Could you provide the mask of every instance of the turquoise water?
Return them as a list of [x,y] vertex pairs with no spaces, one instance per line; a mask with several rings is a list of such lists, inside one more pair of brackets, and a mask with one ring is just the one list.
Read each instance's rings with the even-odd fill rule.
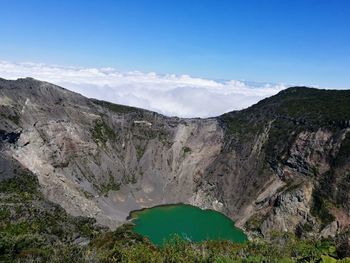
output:
[[205,210],[189,205],[180,204],[178,205],[174,205],[160,206],[138,211],[133,211],[131,215],[135,224],[134,231],[139,234],[147,237],[156,245],[161,245],[175,235],[194,242],[198,242],[206,240],[230,240],[234,242],[241,243],[245,242],[247,238],[243,231],[235,227],[233,221],[221,213],[211,210]]

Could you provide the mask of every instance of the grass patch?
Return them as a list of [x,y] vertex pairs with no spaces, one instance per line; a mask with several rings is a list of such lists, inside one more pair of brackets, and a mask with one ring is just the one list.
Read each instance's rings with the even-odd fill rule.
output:
[[116,183],[112,175],[110,173],[109,175],[109,179],[108,183],[102,184],[99,186],[100,190],[100,194],[107,196],[110,191],[119,191],[120,189],[121,184],[120,183]]
[[182,148],[183,157],[185,157],[188,153],[189,155],[192,151],[193,150],[189,147],[185,146]]
[[19,125],[20,119],[20,115],[16,112],[14,112],[14,114],[7,115],[2,113],[1,112],[0,116],[3,118],[7,119],[11,121],[17,125]]
[[147,148],[140,145],[136,145],[135,147],[136,151],[136,156],[138,161],[141,159],[145,152],[146,149]]
[[116,135],[113,129],[111,128],[102,120],[103,121],[96,121],[92,130],[92,137],[95,142],[95,143],[105,145],[108,140],[114,141],[116,139]]

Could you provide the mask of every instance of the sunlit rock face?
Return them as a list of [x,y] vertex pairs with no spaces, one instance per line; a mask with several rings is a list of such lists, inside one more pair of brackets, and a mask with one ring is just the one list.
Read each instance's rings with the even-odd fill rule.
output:
[[[350,206],[347,190],[346,176],[349,172],[349,153],[350,97],[348,91],[323,91],[306,88],[290,88],[245,110],[228,113],[216,118],[200,119],[186,119],[166,117],[150,111],[89,99],[52,84],[31,79],[20,79],[15,81],[0,80],[0,139],[1,155],[13,158],[36,175],[46,198],[60,205],[70,214],[94,217],[101,224],[114,228],[124,222],[130,211],[162,204],[186,203],[219,211],[228,216],[252,235],[262,235],[268,237],[273,230],[297,232],[302,235],[315,235],[321,231],[323,235],[332,235],[347,228],[349,221],[345,215]],[[333,192],[329,196],[327,215],[321,201],[327,196],[328,190]]]

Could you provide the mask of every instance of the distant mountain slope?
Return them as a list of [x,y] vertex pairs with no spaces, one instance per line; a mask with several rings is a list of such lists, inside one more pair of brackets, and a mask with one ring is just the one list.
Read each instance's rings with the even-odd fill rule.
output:
[[[268,239],[272,231],[290,231],[304,237],[336,235],[345,232],[350,224],[349,210],[350,170],[350,91],[321,90],[302,87],[289,88],[244,110],[231,112],[215,118],[203,119],[170,118],[150,111],[89,99],[54,85],[32,79],[22,79],[11,81],[0,79],[0,146],[2,155],[14,159],[37,176],[43,195],[51,201],[60,204],[69,214],[94,217],[98,223],[114,228],[124,222],[131,210],[159,204],[182,202],[221,211],[232,218],[252,236],[263,236]],[[8,177],[9,169],[5,169],[0,178]]]

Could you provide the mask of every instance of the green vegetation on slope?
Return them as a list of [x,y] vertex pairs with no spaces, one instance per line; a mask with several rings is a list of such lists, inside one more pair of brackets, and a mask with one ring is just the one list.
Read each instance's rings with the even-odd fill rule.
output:
[[121,183],[116,183],[114,178],[113,177],[111,173],[109,175],[109,181],[107,183],[101,184],[99,188],[100,188],[100,194],[107,196],[110,191],[116,191],[120,190]]
[[343,140],[338,153],[336,157],[333,162],[333,165],[336,167],[342,166],[348,162],[350,157],[350,133],[349,131],[346,135],[345,139]]
[[302,122],[305,122],[310,124],[325,125],[333,124],[338,125],[346,125],[345,122],[350,120],[350,90],[324,90],[302,87],[294,87],[285,90],[270,98],[263,100],[256,105],[257,107],[268,108],[272,106],[276,109],[273,110],[277,114],[296,119]]
[[190,147],[186,146],[185,145],[182,149],[182,156],[185,157],[186,157],[187,154],[191,154],[192,150]]
[[13,112],[12,114],[7,115],[3,113],[0,113],[0,117],[6,119],[8,119],[17,125],[19,124],[20,120],[20,116],[17,112]]
[[[190,243],[176,237],[163,247],[156,247],[147,239],[135,234],[132,225],[125,225],[112,232],[96,226],[93,219],[69,216],[61,207],[45,200],[40,191],[36,177],[25,171],[18,171],[17,176],[7,180],[0,181],[0,262],[7,262],[333,262],[342,257],[350,256],[348,239],[349,233],[335,238],[337,244],[330,240],[302,239],[287,233],[276,233],[269,242],[258,240],[250,241],[244,244],[236,244],[226,241],[208,241],[200,243]],[[303,130],[314,130],[323,127],[337,131],[349,126],[350,101],[348,91],[321,91],[303,88],[291,88],[271,98],[262,101],[250,108],[243,111],[225,114],[220,118],[226,129],[226,135],[238,145],[269,129],[269,137],[263,148],[267,163],[284,162],[283,155],[287,153],[295,134]],[[325,226],[334,219],[329,210],[335,206],[341,206],[348,197],[350,181],[350,174],[346,171],[339,171],[335,167],[346,165],[350,156],[348,135],[341,145],[339,152],[332,162],[333,170],[323,175],[313,194],[314,204],[312,211]],[[107,123],[97,122],[92,131],[95,141],[104,144],[117,136]],[[100,102],[100,105],[122,114],[139,110],[133,108]],[[117,189],[117,183],[107,180],[100,191],[105,192]],[[251,218],[247,225],[257,230],[263,218]],[[140,138],[153,138],[150,129],[150,135],[144,135],[144,128],[140,129]],[[310,231],[311,225],[301,225],[300,232]],[[138,151],[139,159],[143,154],[142,150]],[[350,262],[344,259],[337,262]],[[185,148],[183,153],[190,153]],[[314,176],[319,176],[315,169]]]
[[276,95],[261,101],[245,110],[227,113],[220,117],[230,134],[239,134],[243,136],[247,133],[254,133],[259,130],[271,120],[282,119],[290,121],[296,126],[302,126],[309,129],[325,126],[350,127],[350,91],[346,90],[324,90],[302,87],[293,87],[282,91]]
[[320,184],[316,189],[314,189],[312,194],[313,200],[313,205],[311,209],[311,214],[319,218],[322,224],[322,227],[324,227],[335,220],[334,216],[330,213],[329,208],[332,206],[331,201],[331,197],[329,193],[330,189],[331,189],[330,184],[333,176],[333,172],[330,172],[325,175]]
[[112,103],[105,101],[93,99],[91,100],[96,104],[108,109],[118,114],[124,114],[133,112],[137,112],[142,111],[139,109],[134,107],[117,104]]
[[[228,141],[234,139],[241,142],[253,141],[254,137],[262,133],[265,129],[269,129],[269,137],[263,148],[265,152],[265,160],[273,166],[278,162],[283,162],[282,158],[289,151],[291,144],[294,140],[295,136],[302,131],[314,131],[320,128],[325,128],[335,130],[343,129],[350,126],[350,91],[346,90],[324,90],[302,87],[293,87],[282,91],[276,95],[263,100],[252,106],[244,110],[227,113],[219,117],[219,118],[226,130],[226,137]],[[349,145],[342,146],[342,151],[345,152],[344,156],[349,156]]]
[[102,143],[102,145],[105,145],[108,140],[114,140],[116,139],[116,135],[113,129],[108,126],[103,120],[99,121],[96,121],[92,130],[92,134],[93,140],[97,143]]
[[44,199],[39,189],[38,181],[36,177],[27,171],[19,169],[16,176],[6,180],[0,181],[0,262],[30,261],[49,262],[73,262],[79,259],[79,251],[82,246],[76,245],[77,241],[87,241],[91,239],[101,232],[102,228],[95,226],[95,220],[90,218],[78,217],[73,217],[67,214],[63,208]]
[[350,173],[348,169],[342,169],[343,166],[347,164],[350,158],[350,133],[347,133],[345,138],[341,144],[338,152],[330,162],[331,166],[330,170],[319,177],[318,184],[313,191],[313,206],[311,210],[311,213],[319,218],[323,227],[335,220],[335,217],[331,214],[330,209],[336,207],[343,208],[347,210],[350,208],[349,205],[350,179]]
[[[301,240],[290,234],[286,233],[273,235],[271,242],[253,241],[238,245],[228,241],[207,241],[199,243],[191,243],[183,240],[176,236],[162,247],[155,246],[147,239],[133,232],[133,225],[125,225],[112,232],[95,226],[93,219],[69,216],[61,207],[45,200],[39,190],[37,178],[26,171],[20,171],[17,176],[0,182],[0,262],[122,262],[237,262],[335,262],[339,256],[332,241],[328,240]],[[349,260],[344,259],[336,262],[350,262]]]
[[[302,173],[316,184],[312,194],[313,205],[311,209],[312,215],[318,218],[323,228],[336,219],[331,213],[335,208],[349,210],[350,175],[349,171],[350,151],[350,133],[342,140],[342,136],[350,126],[350,90],[321,90],[303,87],[294,87],[285,90],[250,107],[241,111],[232,112],[222,115],[219,119],[226,131],[226,139],[227,145],[224,150],[230,151],[235,150],[240,151],[244,143],[246,149],[253,149],[257,136],[268,136],[261,149],[260,155],[263,163],[262,167],[269,172],[270,168],[284,180],[280,167],[288,166],[294,170],[301,168],[298,172]],[[319,173],[317,166],[309,167],[301,160],[295,159],[295,163],[287,162],[290,155],[290,150],[297,136],[303,131],[314,132],[320,129],[333,132],[332,142],[335,148],[337,143],[341,141],[339,152],[335,150],[330,153],[318,153],[328,160],[331,167],[329,171],[322,174]],[[258,217],[247,222],[249,229],[257,229],[261,221]],[[310,226],[300,226],[300,231],[308,231]],[[262,172],[258,170],[257,175]],[[262,134],[265,129],[266,134]]]
[[90,243],[89,248],[96,256],[99,262],[204,262],[324,262],[322,258],[336,261],[337,254],[334,244],[330,241],[326,240],[314,241],[299,240],[292,235],[287,233],[274,235],[270,243],[255,241],[242,244],[237,244],[227,241],[207,241],[195,244],[183,240],[176,236],[162,247],[155,247],[147,240],[135,234],[132,230],[132,225],[125,225],[115,231],[104,234],[100,236]]
[[146,149],[146,146],[136,145],[135,147],[137,160],[140,160],[144,154]]
[[278,119],[286,120],[294,124],[294,126],[302,126],[307,129],[318,128],[323,126],[350,127],[350,90],[324,90],[302,87],[293,87],[282,91],[276,95],[265,99],[250,107],[241,111],[236,111],[224,114],[220,118],[226,127],[229,134],[237,134],[241,136],[246,136],[249,134],[259,132],[270,121]]

